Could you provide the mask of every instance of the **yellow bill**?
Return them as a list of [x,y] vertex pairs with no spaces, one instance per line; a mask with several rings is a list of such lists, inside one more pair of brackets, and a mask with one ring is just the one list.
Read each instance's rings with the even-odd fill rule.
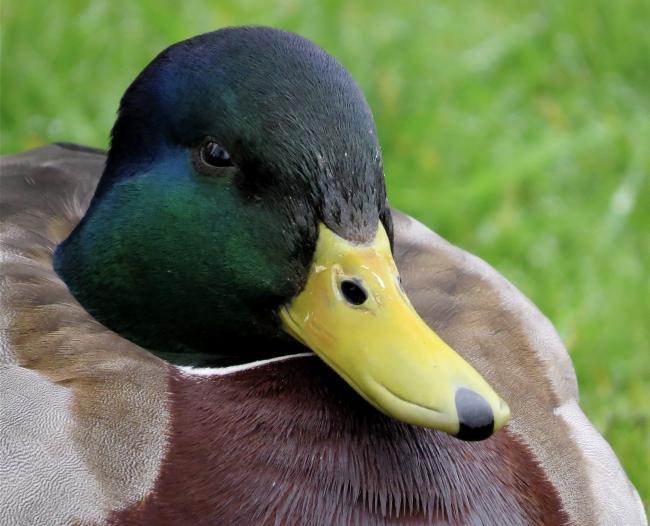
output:
[[402,289],[386,232],[380,222],[374,242],[368,245],[357,245],[342,238],[321,224],[313,262],[305,289],[280,311],[284,330],[311,349],[372,405],[387,415],[407,423],[441,430],[467,440],[479,440],[487,437],[507,423],[510,413],[507,405],[472,367],[428,327],[415,311]]

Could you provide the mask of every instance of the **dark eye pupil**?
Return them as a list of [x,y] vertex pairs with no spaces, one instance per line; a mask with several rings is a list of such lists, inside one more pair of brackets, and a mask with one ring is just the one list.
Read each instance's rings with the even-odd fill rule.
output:
[[353,305],[360,305],[364,303],[367,299],[368,295],[365,289],[357,282],[353,280],[345,280],[341,282],[341,291],[344,297],[347,301]]
[[225,149],[215,142],[209,140],[202,148],[201,156],[204,162],[210,166],[223,167],[232,166],[232,162],[229,154]]

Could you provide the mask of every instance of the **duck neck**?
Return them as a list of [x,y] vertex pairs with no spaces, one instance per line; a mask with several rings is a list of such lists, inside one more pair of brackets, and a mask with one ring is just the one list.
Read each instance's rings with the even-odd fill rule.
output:
[[[154,204],[141,200],[138,207],[118,209],[120,195],[108,191],[99,202],[94,202],[84,218],[67,240],[57,247],[54,258],[54,269],[81,305],[101,323],[113,331],[173,363],[184,365],[211,365],[215,366],[239,364],[303,350],[280,330],[268,297],[252,298],[245,297],[219,277],[220,254],[212,254],[203,259],[195,256],[204,253],[199,247],[208,245],[209,240],[192,237],[192,233],[199,230],[196,225],[186,224],[182,227],[170,217],[149,213]],[[232,260],[245,260],[244,254],[231,254]],[[265,273],[264,266],[258,262],[259,273]],[[264,278],[270,281],[275,277],[270,272]],[[184,239],[181,244],[173,239]]]

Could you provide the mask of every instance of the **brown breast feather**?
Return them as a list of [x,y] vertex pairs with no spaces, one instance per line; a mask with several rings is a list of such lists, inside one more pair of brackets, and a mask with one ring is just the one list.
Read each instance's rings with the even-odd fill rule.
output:
[[169,449],[154,491],[142,504],[112,516],[111,524],[294,524],[298,525],[361,524],[563,524],[567,518],[559,509],[558,496],[525,446],[506,430],[481,443],[465,443],[441,433],[396,422],[373,409],[315,357],[290,359],[223,376],[195,377],[170,366],[172,427]]

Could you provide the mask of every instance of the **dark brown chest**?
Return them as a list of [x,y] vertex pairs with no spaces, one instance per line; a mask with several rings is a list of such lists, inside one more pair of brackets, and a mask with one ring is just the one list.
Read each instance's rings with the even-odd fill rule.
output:
[[405,425],[388,418],[373,409],[315,357],[287,360],[224,376],[195,377],[170,367],[169,385],[172,420],[169,448],[154,490],[145,501],[112,516],[113,524],[153,524],[230,525],[285,524],[289,525],[416,524],[490,525],[561,524],[567,522],[556,492],[526,448],[507,429],[480,443],[465,443],[439,432]]

